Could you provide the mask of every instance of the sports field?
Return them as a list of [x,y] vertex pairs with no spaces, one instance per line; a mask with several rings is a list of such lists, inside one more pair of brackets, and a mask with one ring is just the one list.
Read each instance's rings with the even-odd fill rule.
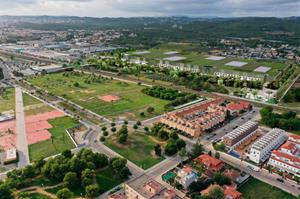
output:
[[52,127],[49,131],[53,137],[48,140],[29,145],[30,160],[33,161],[37,160],[42,157],[47,157],[60,153],[65,150],[67,149],[71,149],[75,147],[72,141],[66,132],[66,129],[73,127],[79,124],[78,123],[78,122],[73,119],[69,117],[65,116],[66,117],[63,117],[52,119],[48,121]]
[[6,88],[4,92],[0,94],[0,113],[3,112],[11,110],[14,110],[15,108],[15,89],[13,88],[8,88],[7,90]]
[[265,199],[273,199],[277,198],[284,199],[296,199],[296,197],[292,196],[292,195],[281,190],[277,188],[263,182],[251,177],[245,184],[240,187],[238,191],[239,191],[243,194],[243,198],[248,199],[256,199],[260,198]]
[[157,157],[154,153],[154,146],[159,142],[154,137],[146,135],[147,134],[141,133],[136,132],[134,133],[129,133],[128,139],[126,144],[120,144],[119,145],[116,134],[111,136],[105,141],[105,145],[107,146],[124,157],[128,159],[134,163],[138,166],[144,169],[147,169],[158,163],[164,159],[163,157]]
[[[146,118],[155,116],[164,112],[164,107],[168,102],[168,101],[155,98],[142,93],[141,91],[144,87],[144,86],[107,79],[100,79],[97,81],[90,81],[92,75],[68,73],[67,76],[62,73],[57,73],[44,76],[34,77],[28,80],[33,84],[36,85],[50,92],[55,95],[61,96],[81,106],[98,114],[111,118],[117,118],[124,115],[128,119],[143,119],[145,118],[140,116],[141,111],[146,113],[146,109],[150,106],[154,107],[155,109],[154,113],[150,114],[146,114]],[[105,97],[114,96],[120,100],[109,102],[102,99]]]
[[[203,52],[199,52],[198,46],[190,44],[162,44],[161,46],[146,50],[150,52],[148,53],[139,55],[133,54],[133,56],[137,56],[152,60],[158,61],[174,55],[166,55],[165,52],[175,51],[179,52],[175,56],[181,56],[187,59],[175,63],[180,63],[180,62],[193,65],[202,66],[208,65],[218,69],[225,70],[231,70],[244,72],[248,72],[260,74],[265,74],[262,72],[253,71],[258,67],[263,66],[270,67],[271,69],[265,73],[271,76],[275,76],[280,70],[285,68],[286,64],[282,62],[276,61],[260,61],[252,59],[227,58],[220,60],[212,60],[206,59],[211,56]],[[244,66],[240,67],[229,66],[225,64],[233,61],[246,62],[248,63]]]

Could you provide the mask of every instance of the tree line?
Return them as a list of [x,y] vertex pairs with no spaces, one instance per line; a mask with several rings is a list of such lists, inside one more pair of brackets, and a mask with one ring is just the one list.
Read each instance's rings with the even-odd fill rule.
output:
[[289,131],[299,131],[300,129],[300,119],[295,112],[290,111],[282,113],[283,114],[274,113],[272,107],[265,107],[260,110],[261,120],[262,123],[272,128],[280,128]]
[[46,160],[42,158],[31,165],[29,165],[22,169],[17,169],[12,171],[7,174],[7,179],[0,182],[0,199],[12,199],[13,197],[12,193],[14,189],[19,189],[31,186],[32,181],[37,178],[47,179],[55,182],[63,184],[63,189],[57,192],[57,196],[59,199],[66,198],[70,198],[73,196],[73,192],[79,187],[84,187],[85,196],[88,198],[97,197],[100,193],[101,185],[97,184],[96,177],[96,173],[101,171],[106,168],[108,168],[112,170],[116,179],[124,180],[128,178],[131,174],[127,166],[126,165],[128,160],[116,157],[110,158],[103,154],[95,153],[88,149],[81,149],[76,155],[72,154],[70,150],[66,150],[62,154],[50,159]]

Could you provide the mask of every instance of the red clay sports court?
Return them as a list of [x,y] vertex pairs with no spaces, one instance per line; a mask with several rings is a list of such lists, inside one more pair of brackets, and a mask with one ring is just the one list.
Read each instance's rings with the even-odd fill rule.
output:
[[[44,113],[25,117],[26,126],[26,130],[28,143],[29,145],[32,144],[42,141],[47,140],[51,138],[51,134],[48,130],[52,128],[51,124],[47,120],[52,119],[64,116],[64,113],[60,111],[55,110],[48,112]],[[7,149],[8,149],[16,145],[16,133],[15,135],[16,128],[16,124],[15,120],[11,120],[13,121],[1,122],[0,125],[0,148]],[[7,132],[10,129],[12,133]]]

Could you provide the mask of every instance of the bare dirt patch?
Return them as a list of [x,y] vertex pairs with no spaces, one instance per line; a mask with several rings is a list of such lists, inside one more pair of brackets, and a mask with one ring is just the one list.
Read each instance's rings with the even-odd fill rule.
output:
[[115,102],[120,100],[122,98],[116,95],[106,95],[104,96],[98,96],[99,99],[105,102]]

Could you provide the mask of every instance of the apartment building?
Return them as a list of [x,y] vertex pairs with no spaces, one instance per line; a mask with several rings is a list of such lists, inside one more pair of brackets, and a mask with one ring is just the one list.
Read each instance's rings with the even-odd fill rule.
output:
[[160,122],[174,128],[181,130],[185,132],[193,137],[198,137],[207,130],[211,129],[217,125],[225,121],[227,114],[227,108],[220,105],[225,101],[222,99],[214,99],[197,104],[178,111],[165,114],[160,120]]
[[179,199],[174,190],[171,190],[167,189],[162,185],[158,182],[146,175],[143,175],[138,178],[131,181],[125,184],[125,197],[128,199]]
[[287,141],[277,150],[273,150],[270,158],[268,162],[268,165],[275,167],[281,171],[289,173],[297,176],[300,177],[300,136],[296,135],[290,135]]
[[229,133],[227,135],[223,136],[222,140],[225,145],[229,147],[230,147],[236,144],[246,137],[253,133],[257,128],[258,130],[258,124],[257,122],[249,121],[247,122],[241,126],[237,128]]
[[263,162],[267,160],[270,156],[272,151],[273,150],[277,148],[284,143],[287,139],[287,133],[283,130],[276,128],[274,128],[266,134],[253,143],[253,145],[251,146],[248,158],[252,161],[258,164]]

